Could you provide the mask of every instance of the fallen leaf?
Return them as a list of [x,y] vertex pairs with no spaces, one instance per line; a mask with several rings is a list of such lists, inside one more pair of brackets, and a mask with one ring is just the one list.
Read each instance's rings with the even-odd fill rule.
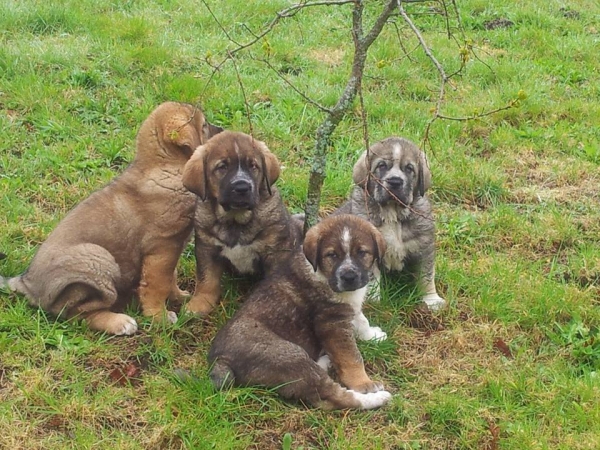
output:
[[498,450],[499,448],[500,431],[500,427],[495,423],[491,420],[488,419],[488,428],[490,432],[491,436],[491,440],[486,444],[486,450]]
[[505,342],[505,341],[500,338],[496,338],[492,346],[506,357],[508,358],[512,358],[513,356],[511,351],[509,347]]
[[110,379],[114,382],[120,385],[124,386],[133,382],[139,382],[138,377],[141,371],[140,366],[133,362],[127,362],[124,366],[115,368],[109,375]]

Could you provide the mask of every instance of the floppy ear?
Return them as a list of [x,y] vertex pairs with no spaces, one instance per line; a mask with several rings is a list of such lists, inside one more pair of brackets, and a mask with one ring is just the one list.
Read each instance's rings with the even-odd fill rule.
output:
[[317,225],[309,229],[304,239],[303,246],[303,250],[304,254],[307,259],[312,265],[315,272],[317,271],[318,267],[319,240],[319,226]]
[[[182,150],[186,155],[191,156],[194,151],[199,145],[203,144],[202,130],[197,130],[194,126],[193,118],[190,118],[187,114],[182,116],[175,116],[167,125],[163,131],[163,141],[167,144]],[[194,114],[203,114],[199,111],[195,111]]]
[[376,253],[375,258],[379,267],[381,267],[383,263],[383,259],[387,246],[384,238],[382,234],[376,227],[372,225],[372,235],[375,245]]
[[198,147],[184,167],[183,172],[182,181],[185,188],[199,196],[202,201],[206,200],[207,190],[206,158],[206,144]]
[[261,153],[261,158],[263,173],[264,181],[268,192],[271,196],[271,185],[279,178],[280,172],[280,163],[278,159],[268,148],[262,141],[254,141],[256,147]]
[[418,194],[421,198],[425,193],[431,186],[431,174],[426,156],[424,152],[420,151],[419,155],[418,172],[418,178],[417,183]]
[[367,151],[364,151],[363,153],[355,164],[353,168],[353,179],[354,183],[361,187],[364,187],[366,183],[368,174],[370,169],[368,160],[367,159]]

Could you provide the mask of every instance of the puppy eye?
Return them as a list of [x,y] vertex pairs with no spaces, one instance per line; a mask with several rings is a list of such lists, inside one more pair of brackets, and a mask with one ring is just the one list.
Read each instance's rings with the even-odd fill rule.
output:
[[215,166],[215,170],[218,171],[220,171],[227,170],[228,166],[228,165],[226,161],[221,161]]
[[357,255],[362,258],[365,257],[370,254],[367,250],[361,249],[360,248],[357,252]]
[[326,258],[335,259],[337,259],[338,256],[336,252],[332,251],[328,252],[325,255]]
[[405,172],[409,172],[411,173],[415,171],[413,170],[415,170],[413,165],[411,164],[407,164],[405,168]]
[[254,171],[257,171],[259,168],[257,161],[252,160],[249,164],[250,169]]
[[385,161],[381,161],[377,164],[376,169],[382,169],[387,168],[387,165]]

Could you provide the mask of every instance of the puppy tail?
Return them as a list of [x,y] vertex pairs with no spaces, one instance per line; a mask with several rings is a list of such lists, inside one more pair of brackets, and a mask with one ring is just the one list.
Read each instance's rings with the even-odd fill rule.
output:
[[4,277],[0,275],[0,291],[9,292],[16,292],[24,294],[27,292],[21,281],[20,276],[14,277]]
[[230,366],[221,360],[217,359],[213,365],[210,371],[209,375],[212,382],[216,389],[220,390],[229,388],[234,384],[235,378],[234,374]]

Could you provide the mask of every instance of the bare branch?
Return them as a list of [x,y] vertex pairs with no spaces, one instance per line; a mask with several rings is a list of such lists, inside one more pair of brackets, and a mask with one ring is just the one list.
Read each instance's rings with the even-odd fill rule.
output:
[[270,69],[299,95],[308,103],[311,104],[323,112],[327,113],[331,113],[331,109],[324,106],[309,97],[301,91],[291,82],[280,73],[268,60],[260,58],[252,58],[263,63],[267,65]]
[[341,120],[351,107],[359,88],[363,75],[368,50],[370,46],[380,33],[395,7],[397,0],[389,0],[366,37],[363,38],[363,0],[355,0],[352,18],[353,24],[352,32],[355,48],[350,76],[343,92],[335,106],[317,129],[315,147],[310,173],[308,191],[305,206],[305,232],[317,222],[321,195],[321,190],[326,174],[327,150],[330,146],[332,134]]
[[244,87],[237,65],[234,58],[230,54],[230,58],[233,64],[243,97],[249,126],[250,136],[254,136],[253,128],[251,118],[251,113]]
[[497,108],[487,112],[470,116],[462,117],[457,117],[447,116],[440,114],[437,115],[437,117],[442,119],[454,121],[467,121],[474,120],[494,114],[501,111],[507,110],[519,105],[521,100],[518,98],[511,100],[507,105]]

